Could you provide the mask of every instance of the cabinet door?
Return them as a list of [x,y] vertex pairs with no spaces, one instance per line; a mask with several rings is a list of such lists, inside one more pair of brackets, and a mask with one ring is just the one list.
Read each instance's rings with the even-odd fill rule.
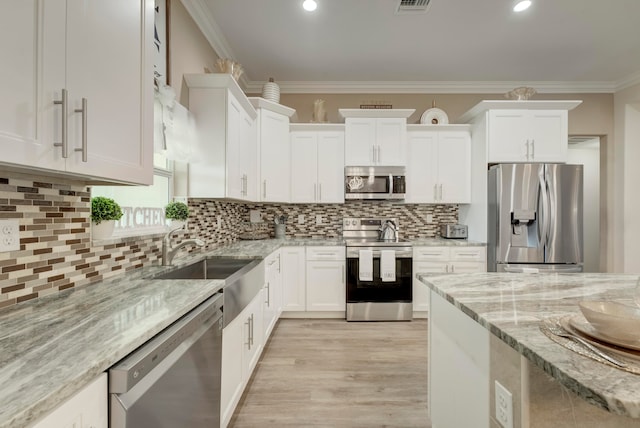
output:
[[530,130],[529,139],[531,160],[537,162],[566,162],[568,154],[568,114],[566,110],[530,110]]
[[528,120],[527,118],[528,114],[527,110],[492,110],[488,112],[488,162],[527,162],[528,138],[529,128],[527,124]]
[[438,160],[437,151],[437,132],[431,132],[420,131],[408,133],[408,155],[406,173],[406,181],[407,191],[405,200],[409,203],[434,203],[438,194],[437,181]]
[[248,346],[245,342],[248,338],[248,326],[245,324],[246,320],[242,313],[237,317],[223,329],[222,358],[221,399],[221,426],[226,426],[232,415],[236,405],[242,395],[243,387],[243,355],[244,351]]
[[380,118],[376,120],[376,155],[375,160],[378,165],[394,165],[404,166],[406,161],[405,157],[406,135],[406,119],[402,118]]
[[257,149],[257,133],[256,122],[243,110],[240,132],[240,148],[239,159],[241,175],[241,179],[244,185],[243,199],[251,201],[258,201],[258,186]]
[[446,273],[447,262],[429,262],[413,261],[413,268],[414,277],[413,282],[413,310],[425,312],[429,310],[429,287],[415,277],[415,273]]
[[318,195],[317,201],[324,203],[344,203],[344,133],[340,132],[318,132],[317,145],[317,153]]
[[291,132],[291,186],[292,202],[307,203],[318,201],[318,179],[317,181],[318,157],[317,133],[313,132]]
[[264,334],[263,333],[263,303],[265,299],[262,289],[242,313],[246,313],[245,319],[245,324],[243,327],[244,340],[243,355],[243,385],[246,385],[259,359],[262,350]]
[[282,305],[284,311],[306,311],[306,301],[305,258],[305,247],[300,247],[290,248],[286,247],[281,249],[281,255],[283,298]]
[[346,310],[345,261],[308,261],[306,267],[307,298],[306,307],[307,311],[342,311]]
[[102,373],[99,377],[38,422],[32,428],[66,427],[81,428],[108,428],[108,400],[107,377],[107,373]]
[[239,199],[243,196],[244,182],[240,166],[241,134],[241,129],[243,125],[243,114],[241,106],[233,96],[229,95],[227,101],[227,116],[226,163],[226,196],[232,198]]
[[[153,179],[153,93],[152,62],[153,2],[149,0],[67,0],[66,55],[66,76],[69,95],[68,117],[69,143],[69,157],[67,161],[67,171],[92,176],[149,185]],[[83,114],[75,111],[83,108],[83,98],[87,100],[85,122],[83,127]],[[86,147],[86,162],[79,150]],[[83,144],[83,132],[87,133]]]
[[349,166],[364,166],[375,165],[375,152],[374,147],[376,139],[376,119],[372,118],[345,118],[345,164]]
[[438,137],[438,192],[439,202],[444,203],[470,203],[471,197],[471,159],[470,134],[466,132],[439,132]]
[[260,143],[261,163],[260,167],[261,173],[261,202],[290,202],[290,173],[291,169],[290,154],[289,120],[286,116],[260,108]]
[[0,50],[3,62],[3,77],[0,81],[2,100],[0,104],[0,151],[2,155],[1,162],[65,171],[65,164],[60,147],[54,147],[53,143],[61,141],[62,111],[61,106],[53,103],[61,98],[61,91],[65,86],[65,1],[12,0],[3,4],[3,12],[0,16]]

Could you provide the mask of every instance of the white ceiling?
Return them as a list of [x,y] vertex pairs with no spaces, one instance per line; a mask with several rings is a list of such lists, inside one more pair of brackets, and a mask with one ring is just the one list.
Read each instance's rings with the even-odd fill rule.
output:
[[640,80],[640,0],[534,0],[531,9],[519,14],[512,12],[512,0],[432,0],[427,13],[396,15],[397,0],[318,0],[318,9],[312,14],[301,9],[302,0],[182,0],[214,47],[222,56],[231,57],[243,65],[248,85],[258,87],[271,76],[286,90],[287,84],[293,91],[321,87],[326,92],[330,87],[378,85],[393,87],[411,86],[489,88],[505,82],[512,88],[514,82],[531,83],[552,88],[573,87],[607,91]]

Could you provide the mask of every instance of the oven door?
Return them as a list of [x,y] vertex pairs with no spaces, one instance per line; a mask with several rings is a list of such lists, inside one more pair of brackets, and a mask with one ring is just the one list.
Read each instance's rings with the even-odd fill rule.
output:
[[357,256],[347,258],[347,303],[368,302],[412,302],[412,258],[396,256],[395,264],[396,272],[396,277],[395,281],[382,281],[380,273],[380,257],[379,252],[374,251],[373,264],[373,281],[363,281],[359,279],[359,260]]

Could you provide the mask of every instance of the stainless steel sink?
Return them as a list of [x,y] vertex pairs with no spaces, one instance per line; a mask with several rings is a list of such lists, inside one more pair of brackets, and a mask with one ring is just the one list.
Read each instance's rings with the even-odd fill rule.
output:
[[205,259],[183,267],[177,268],[165,273],[155,276],[154,279],[191,279],[195,280],[212,279],[227,279],[236,273],[241,273],[246,266],[249,269],[258,264],[261,260],[247,259],[217,258],[205,258]]

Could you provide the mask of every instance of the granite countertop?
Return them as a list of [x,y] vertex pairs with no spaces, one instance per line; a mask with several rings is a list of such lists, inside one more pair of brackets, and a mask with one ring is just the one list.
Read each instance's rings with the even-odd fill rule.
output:
[[[36,421],[76,393],[103,372],[222,288],[225,282],[219,280],[154,280],[149,278],[172,268],[155,265],[136,270],[109,280],[47,296],[0,310],[0,400],[0,428],[23,426]],[[204,252],[177,258],[173,268],[188,264],[205,257],[264,258],[280,247],[289,246],[322,246],[345,245],[340,237],[327,239],[317,238],[294,238],[253,241],[239,241]],[[446,245],[450,240],[434,239],[414,240],[415,245],[426,245],[430,242]]]
[[486,247],[486,243],[481,242],[477,241],[472,241],[465,239],[448,239],[440,237],[435,238],[424,238],[410,239],[413,246],[452,246],[456,247],[465,246],[479,246]]
[[582,300],[598,300],[615,301],[633,305],[633,292],[638,276],[618,274],[527,274],[487,273],[444,275],[437,276],[417,273],[419,279],[437,293],[487,329],[493,334],[582,398],[610,412],[640,419],[640,376],[602,364],[573,352],[557,344],[545,336],[539,329],[540,321],[546,317],[580,313],[578,302]]

